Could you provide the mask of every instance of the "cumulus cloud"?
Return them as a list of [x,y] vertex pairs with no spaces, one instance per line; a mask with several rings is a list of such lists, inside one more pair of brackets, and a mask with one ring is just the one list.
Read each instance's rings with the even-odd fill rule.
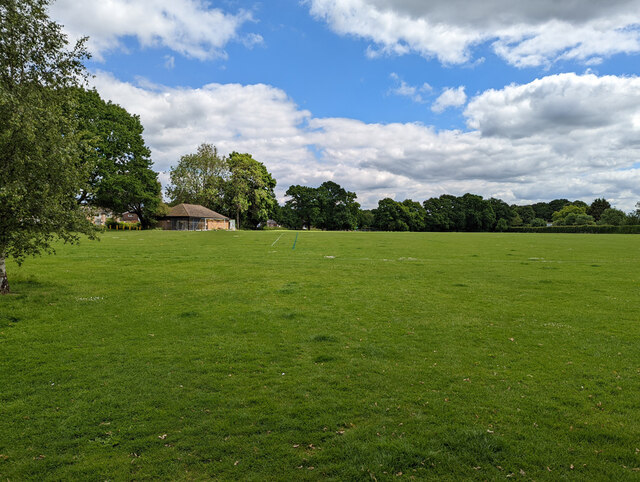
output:
[[432,106],[431,110],[437,113],[441,113],[448,108],[453,107],[459,107],[465,105],[467,98],[464,85],[456,88],[445,88],[440,96],[436,100]]
[[369,56],[416,53],[428,58],[434,57],[445,64],[459,64],[471,61],[473,46],[490,41],[496,53],[511,64],[522,67],[543,65],[562,59],[578,60],[590,64],[597,63],[601,58],[619,53],[636,53],[640,51],[640,0],[582,0],[578,2],[559,2],[555,0],[488,0],[481,2],[462,0],[306,0],[312,16],[327,22],[334,31],[343,35],[353,35],[373,42],[367,52]]
[[102,96],[120,104],[130,112],[139,114],[158,170],[164,171],[203,142],[214,143],[224,154],[233,151],[249,152],[267,165],[278,181],[279,197],[290,184],[318,185],[325,180],[332,180],[357,193],[364,207],[373,207],[382,197],[421,200],[444,193],[462,194],[469,192],[498,197],[512,203],[525,203],[562,197],[590,199],[604,196],[620,208],[631,209],[640,198],[640,168],[635,164],[640,155],[640,78],[566,74],[546,77],[524,85],[511,85],[499,90],[488,90],[471,99],[464,113],[469,130],[438,130],[420,123],[373,124],[346,118],[315,118],[311,112],[301,109],[281,90],[267,85],[209,84],[197,89],[159,86],[140,81],[136,84],[124,83],[105,73],[97,73],[95,83]]
[[579,75],[571,73],[543,77],[525,85],[511,85],[499,90],[488,90],[471,101],[465,113],[469,127],[479,131],[486,136],[497,136],[517,138],[554,133],[566,136],[576,131],[613,128],[621,134],[630,130],[637,132],[638,106],[640,102],[640,77],[597,76],[593,74]]
[[89,49],[97,59],[102,59],[105,52],[124,48],[123,37],[135,37],[142,47],[163,46],[188,57],[203,60],[226,56],[224,46],[231,41],[238,40],[250,46],[262,42],[262,37],[254,33],[243,36],[238,32],[244,23],[252,21],[252,16],[250,12],[242,10],[235,14],[227,13],[218,8],[212,8],[202,0],[84,0],[80,2],[76,0],[57,0],[51,7],[52,17],[62,24],[70,37],[75,39],[89,35]]

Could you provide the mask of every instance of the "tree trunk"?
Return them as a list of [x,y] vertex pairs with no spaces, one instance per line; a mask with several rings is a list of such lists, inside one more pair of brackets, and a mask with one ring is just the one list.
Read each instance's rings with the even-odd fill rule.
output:
[[10,292],[9,287],[6,271],[5,258],[4,256],[0,256],[0,295],[8,294]]
[[236,229],[240,229],[240,209],[241,208],[237,207],[236,212]]

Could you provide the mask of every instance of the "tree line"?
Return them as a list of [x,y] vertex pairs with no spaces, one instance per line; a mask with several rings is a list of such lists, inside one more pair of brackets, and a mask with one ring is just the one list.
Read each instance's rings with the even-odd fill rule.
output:
[[527,205],[511,205],[497,198],[485,199],[481,196],[469,193],[459,196],[446,194],[428,199],[422,203],[411,200],[398,201],[388,198],[379,201],[376,209],[362,210],[355,192],[348,191],[333,181],[327,181],[316,187],[293,185],[286,190],[287,199],[282,206],[277,203],[274,193],[276,181],[263,164],[255,160],[248,154],[231,153],[228,157],[220,156],[215,146],[203,143],[194,154],[184,155],[170,173],[171,184],[166,191],[172,205],[184,202],[198,204],[231,216],[235,213],[239,227],[254,229],[263,225],[268,219],[272,219],[282,226],[292,229],[314,228],[327,230],[438,231],[505,231],[514,227],[541,227],[550,223],[561,226],[601,224],[609,225],[640,224],[639,210],[628,214],[612,207],[606,199],[600,197],[589,204],[579,200],[558,199]]
[[640,202],[635,211],[628,214],[614,208],[603,198],[596,199],[590,204],[577,200],[558,199],[548,202],[541,202],[529,205],[510,205],[502,200],[494,198],[487,199],[475,194],[468,193],[461,196],[446,194],[425,200],[422,204],[408,199],[401,202],[387,198],[379,201],[377,208],[360,213],[360,228],[390,231],[505,231],[514,227],[541,227],[550,224],[559,226],[582,225],[607,225],[640,224]]

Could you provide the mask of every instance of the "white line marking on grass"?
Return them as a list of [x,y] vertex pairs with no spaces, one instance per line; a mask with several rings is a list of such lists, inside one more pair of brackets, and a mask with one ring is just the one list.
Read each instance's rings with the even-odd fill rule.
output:
[[273,247],[279,240],[283,235],[285,233],[283,233],[272,243],[271,247]]

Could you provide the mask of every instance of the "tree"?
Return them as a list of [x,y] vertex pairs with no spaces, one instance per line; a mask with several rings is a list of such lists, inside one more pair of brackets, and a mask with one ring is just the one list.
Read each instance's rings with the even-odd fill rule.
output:
[[586,214],[586,206],[578,206],[571,204],[569,204],[564,206],[561,210],[554,212],[553,217],[553,224],[561,226],[595,224],[592,216]]
[[495,231],[499,232],[503,232],[507,230],[509,226],[505,218],[499,218],[496,224]]
[[515,206],[515,210],[520,217],[522,221],[522,223],[526,225],[530,225],[532,221],[536,216],[534,209],[531,205],[527,205],[523,206]]
[[571,204],[571,202],[567,199],[557,199],[550,201],[548,204],[550,211],[551,211],[547,220],[552,222],[553,218],[553,213],[554,213],[561,210],[564,206]]
[[425,221],[427,230],[434,231],[459,231],[464,229],[465,225],[465,215],[463,205],[461,199],[455,196],[446,194],[436,198],[427,199],[423,204],[426,217]]
[[372,228],[374,224],[374,213],[370,210],[359,210],[358,214],[357,223],[357,228],[360,230],[368,230]]
[[[515,209],[500,199],[490,198],[487,202],[491,207],[495,216],[495,224],[494,229],[498,231],[498,222],[503,218],[508,226],[517,225],[522,225],[522,220]],[[502,229],[503,232],[506,229]]]
[[171,184],[166,190],[172,204],[185,203],[202,205],[213,210],[223,210],[223,200],[225,183],[229,176],[227,160],[219,155],[216,147],[205,143],[199,146],[196,153],[182,156],[177,166],[171,168],[170,174]]
[[84,140],[80,157],[81,165],[90,171],[89,185],[79,194],[78,202],[110,209],[118,213],[136,212],[144,229],[151,226],[158,206],[161,201],[161,189],[156,173],[152,169],[151,154],[142,137],[143,129],[139,116],[130,114],[122,107],[111,102],[105,102],[95,90],[85,90],[81,88],[76,88],[71,90],[75,103],[73,114],[81,128],[80,134]]
[[535,217],[531,222],[531,226],[534,227],[543,227],[547,226],[547,221],[544,219]]
[[409,227],[409,231],[416,232],[426,231],[426,212],[423,206],[418,202],[412,201],[410,198],[402,202],[404,209],[404,220]]
[[57,238],[70,242],[78,242],[80,232],[93,235],[92,227],[76,200],[88,179],[88,172],[78,161],[80,140],[77,125],[69,114],[72,109],[72,88],[82,83],[85,75],[83,62],[88,56],[84,46],[85,38],[71,48],[59,25],[48,18],[49,0],[4,0],[0,5],[0,232],[0,293],[5,294],[10,291],[4,259],[10,257],[21,263],[28,256],[52,251],[52,241]]
[[247,226],[255,227],[258,223],[267,221],[277,207],[277,203],[274,192],[276,182],[263,164],[256,160],[249,154],[242,154],[233,151],[229,156],[227,162],[230,176],[225,184],[225,203],[229,214],[235,214],[237,226],[241,226],[241,216]]
[[480,196],[468,193],[467,193],[460,198],[464,207],[465,219],[466,224],[465,229],[468,231],[491,231],[496,221],[496,217],[491,204]]
[[605,210],[612,208],[610,204],[606,199],[602,198],[596,198],[587,209],[587,214],[592,215],[595,221],[599,221],[601,216]]
[[116,213],[133,212],[139,217],[142,229],[148,229],[154,225],[158,209],[162,202],[161,193],[161,186],[157,179],[157,174],[144,162],[132,162],[128,167],[118,166],[116,171],[112,175],[101,182],[101,192],[104,196],[96,196],[96,204],[111,209]]
[[[545,202],[540,202],[532,205],[535,214],[535,218],[543,219],[547,222],[551,222],[552,218],[553,210],[549,204]],[[561,209],[561,205],[558,209]]]
[[407,208],[400,203],[390,198],[386,198],[378,201],[378,207],[373,210],[374,216],[374,225],[376,229],[384,231],[409,231],[409,226],[406,221],[406,214]]
[[356,193],[347,191],[338,184],[332,181],[326,181],[319,186],[316,190],[316,195],[318,210],[318,219],[317,226],[322,229],[331,230],[350,230],[355,228],[357,224],[357,216],[360,205],[355,200],[357,197]]
[[623,211],[613,208],[608,208],[603,211],[600,216],[597,224],[606,225],[610,225],[617,226],[623,224],[626,220],[627,216]]
[[309,230],[315,224],[318,218],[320,210],[317,200],[316,189],[311,187],[296,185],[292,185],[287,189],[286,194],[290,199],[285,202],[285,207],[291,211],[291,224],[289,227],[300,229],[306,226]]

